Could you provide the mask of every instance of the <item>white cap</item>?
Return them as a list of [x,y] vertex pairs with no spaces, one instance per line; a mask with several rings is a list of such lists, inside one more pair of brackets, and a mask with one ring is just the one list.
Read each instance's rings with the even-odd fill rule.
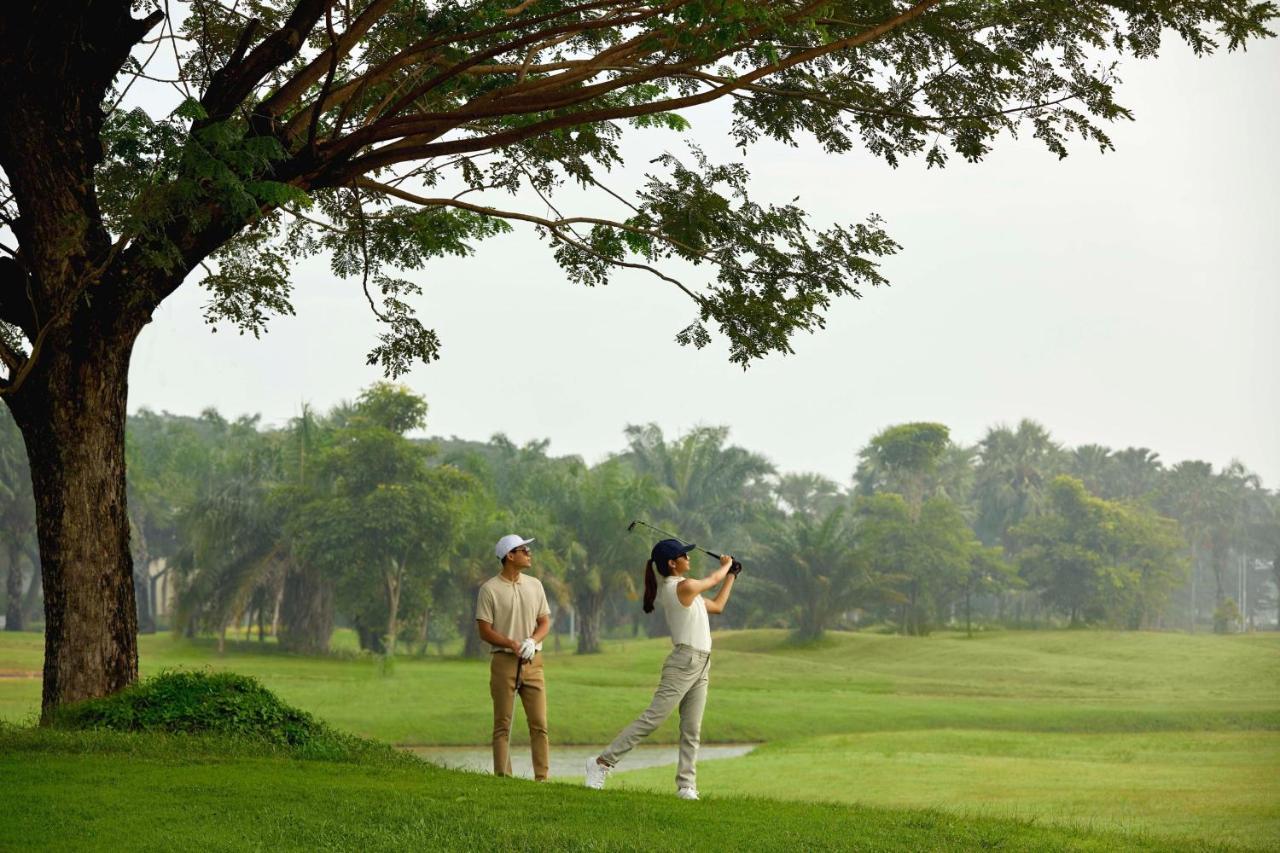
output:
[[524,539],[517,535],[513,534],[508,534],[499,539],[495,546],[495,553],[499,560],[504,559],[512,550],[535,541],[533,538],[528,539]]

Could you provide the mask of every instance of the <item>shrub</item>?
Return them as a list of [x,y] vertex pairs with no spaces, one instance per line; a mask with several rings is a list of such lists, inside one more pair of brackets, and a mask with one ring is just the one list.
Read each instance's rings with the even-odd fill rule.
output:
[[1234,631],[1241,622],[1241,613],[1235,601],[1231,599],[1226,599],[1218,605],[1213,614],[1214,633],[1225,634]]
[[111,696],[72,704],[59,710],[53,724],[60,728],[225,736],[297,749],[313,757],[341,758],[377,751],[389,751],[388,747],[333,730],[308,713],[287,705],[254,678],[228,672],[194,671],[166,671]]

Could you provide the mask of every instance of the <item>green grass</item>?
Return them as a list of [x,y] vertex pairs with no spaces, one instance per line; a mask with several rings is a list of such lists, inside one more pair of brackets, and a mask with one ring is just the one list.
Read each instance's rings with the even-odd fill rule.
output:
[[[1228,636],[1092,632],[1009,632],[970,640],[954,635],[914,638],[860,634],[835,635],[817,648],[793,649],[779,630],[718,634],[713,666],[711,699],[703,733],[706,742],[776,741],[797,736],[903,729],[958,728],[1059,732],[1117,732],[1242,729],[1280,730],[1280,635]],[[490,724],[486,663],[453,658],[399,659],[390,677],[382,675],[376,659],[345,656],[310,658],[280,653],[273,644],[231,643],[220,658],[211,640],[184,641],[167,634],[141,637],[142,674],[178,667],[229,669],[258,678],[284,700],[352,733],[400,744],[472,744],[485,742]],[[548,686],[554,740],[561,743],[599,743],[609,740],[648,700],[669,644],[665,639],[608,643],[604,655],[547,654]],[[0,678],[0,720],[29,721],[39,709],[39,680]],[[0,634],[0,671],[39,671],[43,643],[33,634]],[[655,740],[675,742],[675,726],[668,723]]]
[[[740,759],[704,762],[699,768],[699,786],[707,789],[745,792],[776,799],[874,804],[885,807],[939,809],[961,814],[1010,817],[1123,831],[1136,829],[1167,837],[1199,837],[1247,845],[1280,846],[1280,736],[1272,732],[1169,732],[1113,735],[934,730],[835,735],[769,744]],[[670,791],[673,769],[654,768],[616,775],[616,786],[628,789]]]
[[6,781],[0,808],[0,850],[22,850],[434,850],[599,851],[800,850],[951,851],[986,849],[1025,851],[1203,850],[1213,845],[993,818],[963,817],[932,810],[894,810],[713,796],[699,803],[681,803],[668,796],[625,791],[597,792],[569,784],[538,784],[391,761],[300,761],[277,755],[247,754],[244,745],[170,736],[45,732],[0,728],[0,777]]
[[[766,745],[747,757],[704,763],[698,775],[704,792],[904,809],[937,822],[936,809],[959,820],[1033,819],[1039,824],[1124,831],[1169,845],[1178,839],[1270,848],[1280,844],[1280,635],[1228,636],[1093,632],[1016,632],[907,638],[886,635],[838,634],[808,647],[794,647],[780,631],[717,634],[703,742],[764,741]],[[447,658],[400,658],[389,676],[381,675],[377,661],[348,653],[324,659],[284,655],[273,644],[232,643],[220,658],[210,640],[186,641],[162,635],[141,638],[143,674],[175,667],[224,668],[254,676],[287,701],[346,731],[400,744],[483,744],[490,724],[486,663]],[[668,645],[666,640],[611,641],[602,656],[547,655],[552,743],[604,744],[647,703]],[[0,678],[0,719],[31,721],[40,702],[38,679]],[[4,634],[0,636],[0,672],[39,670],[42,644],[37,636]],[[670,800],[671,768],[616,774],[617,787],[658,789]],[[657,743],[676,740],[674,719],[655,734]],[[526,741],[517,720],[516,742]]]

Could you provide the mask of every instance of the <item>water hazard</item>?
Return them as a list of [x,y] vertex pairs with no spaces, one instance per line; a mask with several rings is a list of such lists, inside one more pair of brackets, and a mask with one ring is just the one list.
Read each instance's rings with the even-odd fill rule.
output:
[[[492,753],[489,747],[461,746],[425,746],[421,747],[406,747],[406,750],[433,764],[460,770],[492,772]],[[583,777],[586,758],[598,755],[601,747],[581,746],[553,746],[551,750],[550,776],[554,778]],[[678,757],[678,746],[674,744],[642,745],[632,750],[619,765],[615,772],[668,765],[674,766]],[[699,750],[698,762],[739,757],[751,752],[758,744],[702,745]],[[511,753],[512,770],[516,777],[533,778],[531,758],[527,746],[513,746]]]

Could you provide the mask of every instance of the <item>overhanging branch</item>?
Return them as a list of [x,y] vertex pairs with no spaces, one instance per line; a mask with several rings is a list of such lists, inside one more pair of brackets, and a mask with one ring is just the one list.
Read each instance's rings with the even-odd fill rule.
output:
[[[555,219],[474,204],[451,198],[422,196],[365,178],[355,180],[356,185],[424,207],[451,207],[501,219],[527,222],[545,228],[557,239],[589,254],[612,266],[642,270],[676,286],[697,303],[702,304],[705,300],[678,280],[649,265],[618,260],[604,255],[580,240],[565,233],[565,229],[575,224],[595,224],[644,235],[676,245],[683,245],[668,236],[615,221],[591,217],[570,217]],[[685,249],[711,261],[710,255],[687,248]]]

